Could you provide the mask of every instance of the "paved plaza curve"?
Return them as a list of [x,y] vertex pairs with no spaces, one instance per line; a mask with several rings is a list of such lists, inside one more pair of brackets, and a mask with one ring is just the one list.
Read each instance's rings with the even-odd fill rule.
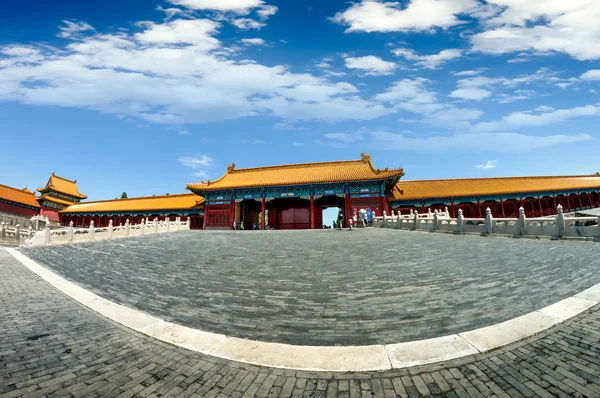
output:
[[26,255],[105,298],[171,322],[215,333],[254,340],[300,345],[356,345],[387,344],[438,337],[480,328],[520,316],[567,298],[600,282],[598,247],[594,243],[478,237],[370,229],[356,231],[190,232],[66,246],[35,247],[23,250]]
[[259,367],[220,359],[188,351],[152,340],[125,329],[101,317],[63,295],[34,274],[0,248],[0,397],[74,396],[79,397],[146,396],[217,397],[342,397],[346,398],[371,397],[574,397],[600,397],[600,306],[595,307],[563,324],[526,341],[489,353],[429,366],[384,372],[352,373],[303,372]]

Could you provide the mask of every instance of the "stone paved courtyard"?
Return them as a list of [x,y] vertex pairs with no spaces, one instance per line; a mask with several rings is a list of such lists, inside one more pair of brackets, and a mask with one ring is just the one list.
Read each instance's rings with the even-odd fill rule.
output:
[[248,339],[306,345],[361,345],[394,343],[428,338],[466,331],[510,319],[552,304],[600,282],[600,259],[597,245],[592,243],[462,236],[376,229],[350,231],[209,232],[196,231],[66,246],[41,247],[22,249],[25,254],[71,280],[110,300],[144,311],[169,321],[204,330]]
[[250,397],[361,398],[472,397],[512,398],[527,397],[600,397],[600,305],[565,323],[533,338],[484,355],[478,355],[430,366],[378,373],[316,373],[258,367],[219,359],[173,347],[144,337],[112,323],[66,297],[31,272],[0,248],[0,397],[160,397]]

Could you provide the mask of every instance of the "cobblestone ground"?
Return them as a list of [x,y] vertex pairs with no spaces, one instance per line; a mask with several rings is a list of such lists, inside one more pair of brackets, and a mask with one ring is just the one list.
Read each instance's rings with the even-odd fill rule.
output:
[[587,242],[541,241],[473,236],[460,236],[370,228],[351,232],[329,231],[213,232],[193,231],[85,244],[24,249],[24,253],[97,294],[118,303],[141,310],[172,322],[212,332],[256,340],[305,345],[355,345],[395,343],[448,335],[498,323],[539,309],[600,283],[600,258],[597,244]]
[[600,397],[600,306],[534,338],[485,355],[479,355],[435,365],[390,372],[361,374],[315,373],[257,367],[219,359],[162,344],[125,329],[95,314],[68,298],[25,268],[0,247],[0,397],[114,397],[255,397],[342,397],[346,398],[433,397]]

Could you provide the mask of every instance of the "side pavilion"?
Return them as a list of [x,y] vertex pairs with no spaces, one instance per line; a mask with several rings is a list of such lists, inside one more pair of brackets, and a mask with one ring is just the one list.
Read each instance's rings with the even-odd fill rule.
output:
[[214,181],[188,184],[186,188],[205,199],[204,214],[204,229],[228,229],[232,227],[234,219],[237,223],[243,222],[245,229],[250,229],[255,224],[264,229],[266,224],[277,229],[307,229],[322,228],[322,208],[337,207],[342,209],[345,219],[360,209],[370,208],[376,215],[381,215],[383,211],[391,212],[387,196],[404,174],[403,169],[378,169],[373,166],[369,155],[361,154],[361,160],[310,163],[252,168],[236,169],[234,164],[228,166],[227,171],[222,177]]

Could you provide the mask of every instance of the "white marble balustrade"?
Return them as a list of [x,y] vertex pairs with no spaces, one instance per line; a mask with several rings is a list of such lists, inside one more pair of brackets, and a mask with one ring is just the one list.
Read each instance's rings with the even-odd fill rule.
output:
[[495,234],[502,235],[562,237],[577,237],[592,238],[600,242],[600,217],[566,217],[563,213],[562,206],[558,205],[556,216],[533,218],[526,218],[523,207],[519,209],[520,214],[519,218],[494,218],[488,207],[485,218],[463,218],[462,210],[458,210],[458,217],[454,218],[450,217],[447,208],[441,212],[436,211],[419,214],[415,212],[408,214],[393,213],[389,216],[384,212],[383,216],[374,217],[373,226],[384,228],[464,233],[474,233],[486,235]]
[[190,230],[190,218],[183,222],[178,216],[175,221],[166,220],[161,222],[156,219],[151,221],[147,218],[138,224],[130,224],[129,220],[126,221],[125,225],[113,226],[111,219],[108,227],[95,228],[92,220],[90,228],[75,228],[71,221],[70,227],[52,230],[48,228],[38,232],[23,242],[30,245],[70,244],[80,242],[86,242],[98,240],[115,239],[130,237],[148,234],[174,232],[186,230]]

